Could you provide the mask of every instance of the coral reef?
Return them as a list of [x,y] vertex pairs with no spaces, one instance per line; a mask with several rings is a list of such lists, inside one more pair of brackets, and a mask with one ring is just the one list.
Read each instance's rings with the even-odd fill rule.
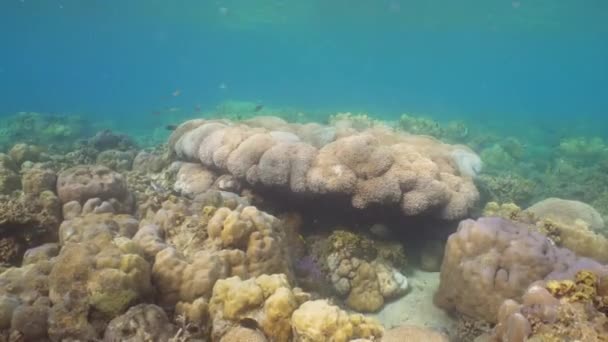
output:
[[452,234],[448,240],[441,269],[440,285],[435,297],[435,304],[447,310],[454,310],[470,317],[496,323],[499,305],[506,299],[518,300],[530,284],[535,281],[573,273],[583,267],[594,269],[602,268],[601,264],[589,259],[578,257],[569,250],[556,247],[544,236],[534,231],[527,225],[499,218],[481,218],[476,221],[466,220],[461,222],[456,233]]
[[400,130],[413,134],[429,135],[439,139],[444,139],[451,143],[464,143],[469,137],[469,129],[464,121],[451,121],[443,125],[428,117],[409,115],[411,114],[402,114],[396,123],[396,127]]
[[72,143],[79,139],[84,137],[89,133],[91,129],[87,123],[78,116],[51,115],[29,112],[20,112],[13,115],[0,119],[0,148],[4,149],[17,143],[36,144],[39,146],[47,146],[55,150],[64,151],[70,149]]
[[464,217],[477,200],[478,193],[470,177],[465,174],[470,164],[461,171],[461,165],[453,156],[454,152],[464,148],[444,144],[429,137],[404,135],[385,128],[376,128],[360,132],[353,129],[345,129],[335,140],[317,148],[307,138],[307,126],[287,123],[277,118],[257,118],[246,125],[220,121],[193,120],[184,123],[175,130],[169,141],[170,147],[181,159],[200,162],[206,166],[227,172],[250,184],[287,190],[293,193],[308,193],[320,196],[333,196],[349,198],[353,207],[363,209],[373,206],[399,207],[405,215],[433,215],[446,219],[458,219]]
[[182,163],[179,167],[174,185],[174,190],[186,197],[193,198],[197,195],[203,193],[211,188],[216,179],[216,175],[212,172],[206,169],[201,165],[197,163]]
[[166,313],[158,306],[151,304],[140,304],[130,308],[127,312],[113,319],[108,325],[104,334],[104,341],[110,342],[117,341],[133,342],[144,341],[169,341],[175,334],[176,327],[170,323]]
[[536,203],[525,210],[541,220],[551,220],[567,226],[579,224],[585,225],[590,229],[597,232],[604,232],[605,224],[601,215],[591,206],[580,201],[566,200],[558,198],[548,198]]
[[18,168],[14,161],[7,155],[3,153],[0,153],[0,194],[9,194],[13,191],[19,189],[21,186],[21,182],[20,177],[18,173]]
[[137,146],[132,139],[128,135],[119,133],[115,133],[110,130],[104,130],[98,132],[92,137],[87,140],[87,144],[100,151],[111,150],[115,150],[124,151],[133,149]]
[[105,166],[115,171],[122,172],[131,170],[135,156],[135,151],[105,150],[97,155],[97,164]]
[[568,248],[578,255],[588,257],[603,262],[608,262],[608,239],[603,235],[589,228],[590,223],[599,228],[604,228],[603,220],[593,208],[581,202],[557,199],[553,198],[542,201],[525,210],[512,203],[499,204],[494,202],[488,203],[484,209],[484,216],[501,217],[528,224],[532,224],[531,229],[546,236],[557,246]]
[[40,147],[34,145],[30,145],[23,143],[17,143],[9,150],[8,154],[14,162],[18,165],[22,165],[26,161],[36,162],[40,157],[42,150]]
[[508,202],[516,203],[520,205],[527,205],[533,198],[535,194],[537,185],[532,181],[525,178],[517,174],[510,173],[498,175],[482,174],[476,178],[476,183],[483,199],[487,202],[510,203]]
[[350,315],[337,307],[329,304],[326,300],[316,300],[303,303],[298,309],[294,311],[290,321],[293,329],[294,341],[301,342],[329,341],[340,342],[345,342],[354,340],[359,338],[374,341],[378,341],[381,337],[384,329],[376,322],[359,314]]
[[[404,268],[407,260],[402,246],[397,243],[375,241],[354,232],[343,230],[336,230],[326,239],[318,240],[312,249],[313,253],[312,258],[309,262],[313,272],[323,272],[337,294],[344,298],[345,302],[350,308],[360,312],[371,312],[379,310],[385,302],[405,294],[408,288],[407,278],[400,272]],[[318,261],[319,270],[315,270],[315,265]]]
[[571,279],[545,281],[536,283],[528,288],[519,303],[513,300],[506,300],[501,306],[499,311],[498,322],[492,334],[495,341],[523,342],[528,341],[576,341],[587,342],[608,340],[606,305],[608,301],[608,293],[606,289],[606,270],[599,274],[585,270],[581,270]]
[[73,201],[76,201],[83,205],[87,200],[94,198],[98,198],[102,200],[114,200],[124,207],[123,212],[130,212],[133,205],[133,196],[128,192],[126,183],[124,178],[121,174],[111,170],[106,167],[94,165],[94,166],[83,165],[67,169],[60,173],[57,180],[57,193],[63,204]]
[[50,241],[56,237],[58,227],[61,221],[61,205],[56,195],[50,191],[43,191],[38,195],[19,193],[14,194],[10,196],[0,195],[0,263],[5,264],[18,265],[26,249]]
[[300,305],[307,300],[308,296],[297,289],[292,290],[286,275],[273,274],[275,275],[263,275],[243,281],[238,277],[233,277],[219,281],[215,284],[209,306],[210,314],[213,324],[211,336],[213,340],[219,340],[232,330],[241,326],[256,326],[270,341],[287,342],[292,340],[292,329],[290,320],[293,313]]

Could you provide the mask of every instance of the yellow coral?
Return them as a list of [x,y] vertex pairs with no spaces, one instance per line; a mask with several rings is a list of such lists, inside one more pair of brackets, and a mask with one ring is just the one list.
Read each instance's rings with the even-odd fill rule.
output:
[[317,300],[304,303],[294,312],[291,319],[295,340],[303,342],[315,342],[319,341],[338,342],[345,342],[360,338],[374,340],[378,339],[382,336],[383,330],[382,326],[374,320],[365,317],[359,314],[350,315],[336,306],[331,305],[325,300]]
[[573,281],[569,280],[563,280],[559,281],[555,280],[552,280],[547,282],[545,286],[548,291],[554,296],[558,298],[564,297],[569,295],[575,291],[576,285]]
[[590,271],[586,270],[580,270],[575,276],[575,282],[578,284],[583,284],[589,286],[596,287],[598,284],[598,278],[596,274]]
[[227,321],[232,323],[224,322],[217,324],[221,325],[237,323],[244,319],[254,320],[268,337],[277,342],[286,342],[291,340],[291,326],[290,321],[292,313],[299,305],[298,299],[292,290],[286,275],[282,274],[262,275],[254,279],[241,280],[238,276],[216,281],[213,291],[213,295],[209,304],[209,310],[214,322]]
[[559,280],[561,281],[554,280],[548,281],[545,286],[550,293],[557,298],[564,298],[568,301],[573,302],[597,300],[597,290],[599,282],[596,274],[587,270],[582,270],[576,273],[574,281],[570,280]]

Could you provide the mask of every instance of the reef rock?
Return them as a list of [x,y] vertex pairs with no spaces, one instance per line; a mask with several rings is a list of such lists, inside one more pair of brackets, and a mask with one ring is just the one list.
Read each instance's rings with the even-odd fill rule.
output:
[[373,128],[362,131],[351,129],[341,130],[334,140],[318,147],[306,139],[307,125],[286,124],[283,120],[263,117],[249,120],[245,123],[235,123],[224,121],[193,120],[184,123],[175,130],[169,140],[171,150],[181,159],[189,161],[200,161],[204,166],[230,173],[238,179],[253,185],[259,185],[269,188],[277,188],[295,193],[306,193],[322,197],[333,196],[349,198],[354,208],[363,209],[374,206],[400,207],[404,215],[432,215],[445,219],[458,219],[465,216],[479,197],[470,173],[477,170],[473,153],[463,147],[447,145],[429,137],[401,134],[385,128]]
[[103,340],[107,342],[123,341],[126,342],[152,341],[169,341],[174,335],[176,329],[174,325],[170,323],[166,313],[158,306],[151,304],[141,304],[132,307],[125,313],[113,319],[106,328]]

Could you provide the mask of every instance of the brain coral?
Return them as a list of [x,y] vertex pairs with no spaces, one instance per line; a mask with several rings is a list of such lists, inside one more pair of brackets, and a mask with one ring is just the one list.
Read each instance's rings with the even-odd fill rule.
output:
[[446,245],[445,254],[441,268],[440,285],[435,297],[436,304],[444,309],[457,311],[468,316],[496,323],[499,305],[506,299],[519,299],[526,289],[532,282],[543,279],[567,277],[582,267],[595,269],[602,266],[598,263],[589,259],[578,257],[569,250],[555,247],[547,237],[530,229],[530,226],[495,217],[461,221],[458,231],[450,236]]
[[259,118],[243,123],[239,123],[198,120],[187,121],[177,128],[169,139],[170,147],[177,156],[188,161],[198,160],[205,166],[227,172],[249,184],[281,189],[296,193],[308,193],[321,196],[338,195],[349,198],[353,207],[360,209],[375,206],[399,207],[405,215],[417,215],[430,214],[445,219],[458,219],[464,217],[479,197],[471,177],[479,168],[476,157],[470,150],[460,146],[451,146],[429,137],[408,135],[380,127],[376,127],[358,131],[351,128],[339,130],[333,141],[325,141],[322,145],[310,140],[308,125],[290,124],[275,118]]

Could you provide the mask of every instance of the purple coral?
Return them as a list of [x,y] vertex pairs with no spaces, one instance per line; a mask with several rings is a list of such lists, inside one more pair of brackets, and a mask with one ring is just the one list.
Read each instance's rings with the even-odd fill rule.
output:
[[307,255],[296,261],[295,265],[295,270],[297,275],[301,277],[306,277],[308,281],[315,282],[325,282],[325,275],[321,267],[313,257],[309,255]]

